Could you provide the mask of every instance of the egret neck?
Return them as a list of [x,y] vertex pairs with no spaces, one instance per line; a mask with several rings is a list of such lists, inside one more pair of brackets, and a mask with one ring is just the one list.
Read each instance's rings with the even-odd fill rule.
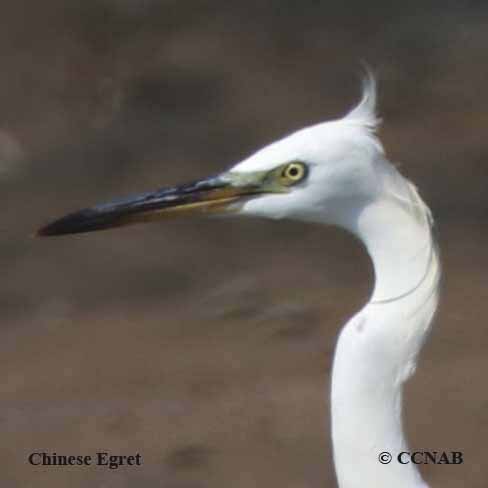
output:
[[[408,450],[402,423],[402,387],[405,380],[414,372],[418,353],[424,342],[437,305],[439,275],[440,271],[436,245],[432,233],[432,221],[429,209],[420,198],[414,186],[385,161],[381,163],[383,173],[388,175],[385,191],[358,212],[349,215],[356,216],[343,224],[363,242],[373,262],[375,277],[375,284],[371,299],[364,308],[347,323],[341,332],[335,354],[332,378],[332,431],[335,465],[340,488],[374,487],[379,488],[427,488],[414,463],[403,464],[398,461],[398,454]],[[391,455],[391,462],[383,465],[378,457],[385,452]]]

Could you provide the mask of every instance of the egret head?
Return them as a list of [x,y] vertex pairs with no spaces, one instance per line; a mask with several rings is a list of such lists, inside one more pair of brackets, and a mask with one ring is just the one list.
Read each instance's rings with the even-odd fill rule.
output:
[[122,226],[143,221],[157,220],[167,216],[186,213],[239,214],[275,218],[290,218],[309,221],[320,221],[341,225],[344,215],[364,204],[378,193],[381,183],[376,173],[377,160],[382,160],[382,146],[373,134],[377,124],[375,112],[375,81],[369,74],[363,84],[363,97],[359,104],[343,118],[315,125],[298,131],[262,149],[222,174],[192,183],[171,188],[167,188],[89,208],[67,215],[38,230],[41,236],[86,232]]
[[264,193],[257,198],[251,198],[241,204],[240,211],[244,214],[275,218],[290,218],[341,224],[343,212],[352,207],[359,207],[375,196],[381,189],[381,178],[378,178],[378,161],[383,160],[383,148],[374,134],[378,121],[375,115],[375,81],[370,77],[364,83],[364,93],[360,104],[343,118],[318,124],[298,131],[264,148],[231,169],[230,175],[250,175],[263,173],[274,182],[277,191]]

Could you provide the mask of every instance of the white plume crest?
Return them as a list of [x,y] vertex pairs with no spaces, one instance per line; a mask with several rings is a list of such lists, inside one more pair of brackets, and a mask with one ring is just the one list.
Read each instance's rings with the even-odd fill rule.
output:
[[353,121],[361,124],[373,131],[375,130],[381,122],[381,119],[376,115],[377,93],[377,84],[373,73],[369,67],[365,66],[362,81],[362,97],[358,105],[351,110],[346,116],[345,119],[349,121]]

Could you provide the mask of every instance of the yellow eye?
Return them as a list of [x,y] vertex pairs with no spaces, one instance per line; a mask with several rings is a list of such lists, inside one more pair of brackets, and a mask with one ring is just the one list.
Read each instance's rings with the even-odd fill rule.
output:
[[290,185],[294,184],[302,180],[306,176],[307,170],[306,166],[300,162],[293,162],[286,165],[283,169],[281,175],[283,183]]

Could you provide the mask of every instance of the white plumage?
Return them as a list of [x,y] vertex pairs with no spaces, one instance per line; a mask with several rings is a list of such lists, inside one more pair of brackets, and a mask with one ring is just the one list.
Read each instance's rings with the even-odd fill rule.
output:
[[[334,457],[339,486],[343,488],[415,488],[427,486],[413,464],[400,464],[396,458],[399,452],[408,450],[402,426],[402,384],[414,372],[418,353],[424,342],[437,305],[440,268],[436,244],[433,237],[431,214],[415,188],[385,157],[382,145],[374,134],[378,121],[375,111],[376,92],[374,79],[370,77],[364,82],[364,93],[361,103],[343,118],[304,129],[260,151],[235,167],[233,171],[256,171],[292,159],[302,160],[309,164],[310,171],[307,183],[290,194],[270,195],[250,200],[242,206],[241,213],[276,218],[286,217],[337,225],[350,231],[364,243],[374,264],[375,283],[370,302],[343,327],[335,352],[331,392]],[[379,464],[378,457],[383,450],[392,453],[393,461],[387,465]]]

